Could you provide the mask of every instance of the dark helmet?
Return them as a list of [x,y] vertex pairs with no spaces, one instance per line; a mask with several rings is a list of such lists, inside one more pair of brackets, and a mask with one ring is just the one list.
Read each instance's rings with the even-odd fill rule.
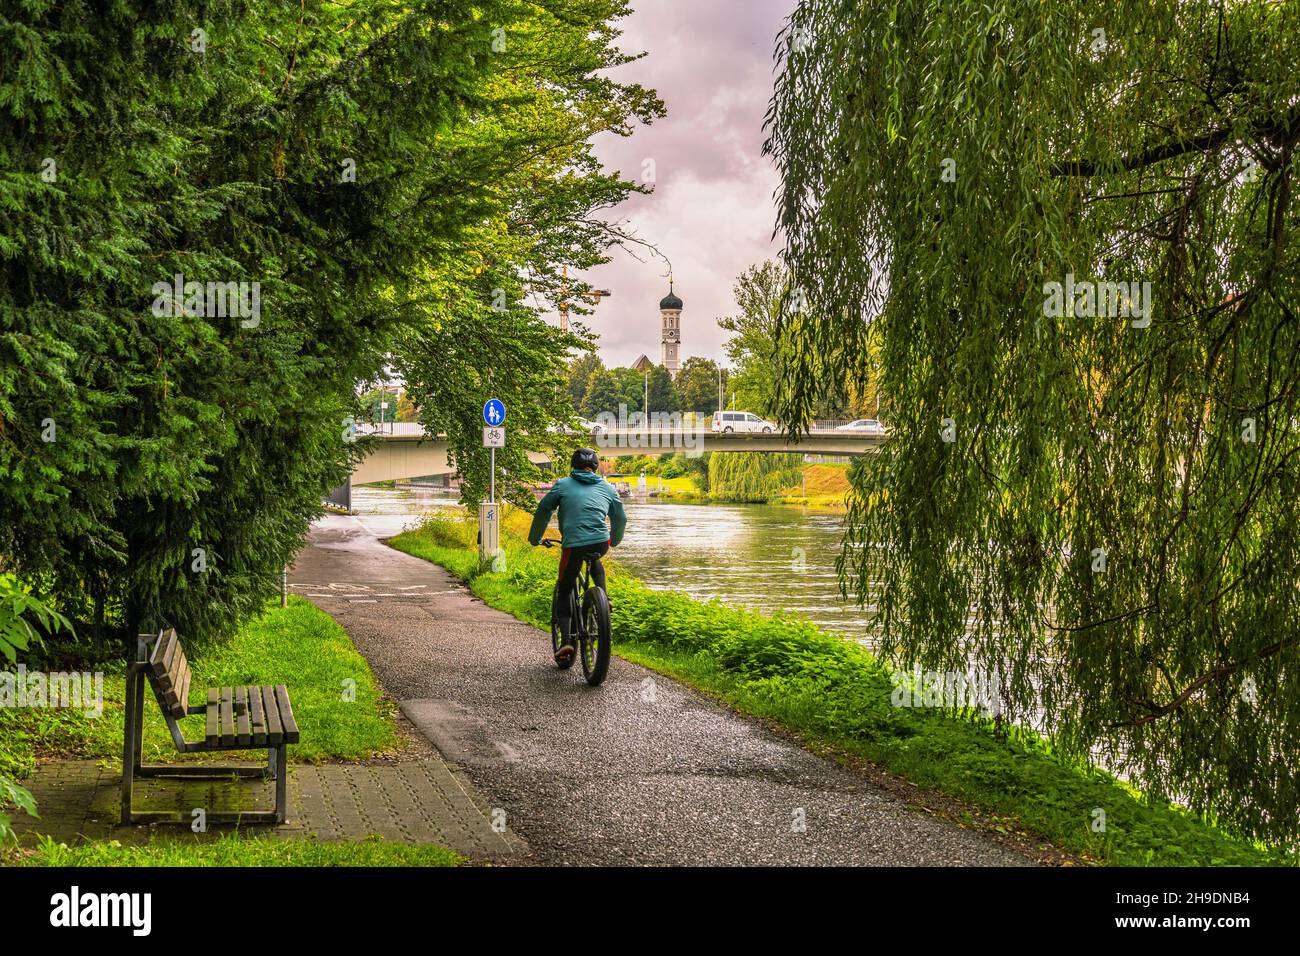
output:
[[579,448],[571,455],[571,469],[576,470],[585,469],[598,470],[599,464],[599,457],[595,450],[588,448]]

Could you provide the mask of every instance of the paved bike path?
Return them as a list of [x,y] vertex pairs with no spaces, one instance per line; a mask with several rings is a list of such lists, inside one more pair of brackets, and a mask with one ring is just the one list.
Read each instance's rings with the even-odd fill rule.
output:
[[330,515],[317,524],[290,577],[295,592],[309,597],[343,626],[412,722],[471,779],[509,828],[526,838],[538,862],[552,864],[1028,865],[1031,860],[984,834],[923,813],[862,777],[777,736],[682,685],[615,656],[603,687],[587,688],[578,667],[562,673],[549,663],[549,635],[481,603],[443,568],[390,549],[357,518]]

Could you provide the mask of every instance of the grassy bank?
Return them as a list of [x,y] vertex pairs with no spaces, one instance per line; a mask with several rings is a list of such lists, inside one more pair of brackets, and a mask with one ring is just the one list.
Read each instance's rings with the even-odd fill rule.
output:
[[[779,504],[830,510],[843,510],[846,506],[846,497],[850,489],[846,464],[804,464],[801,482],[783,488],[779,493],[765,497],[761,503]],[[750,498],[740,499],[714,492],[702,492],[692,477],[682,476],[670,479],[648,479],[648,486],[653,489],[657,480],[662,481],[661,499],[687,502],[742,503],[754,503]]]
[[[930,709],[893,707],[891,670],[865,649],[796,618],[770,617],[648,588],[610,564],[609,587],[614,606],[615,651],[622,656],[704,690],[739,711],[778,721],[816,748],[864,760],[1004,820],[1005,826],[1038,834],[1062,848],[1113,865],[1261,865],[1292,863],[1281,853],[1240,841],[1175,807],[1147,800],[1103,771],[1063,763],[1037,734],[1014,728],[1004,741],[994,735],[989,721]],[[439,519],[389,541],[395,548],[442,565],[469,582],[473,592],[488,603],[540,627],[548,627],[550,595],[556,571],[554,554],[529,548],[520,537],[529,517],[517,511],[507,516],[502,536],[507,570],[481,573],[474,546],[475,528],[471,520]],[[1097,808],[1105,811],[1105,832],[1093,831]]]
[[73,847],[46,840],[32,850],[0,849],[0,863],[17,866],[98,867],[179,867],[202,866],[237,867],[381,867],[388,866],[435,867],[458,866],[466,860],[450,850],[434,845],[408,845],[389,842],[377,837],[355,842],[322,842],[314,840],[224,834],[215,840],[201,842],[189,839],[154,840],[144,846],[123,845],[117,841],[99,841]]

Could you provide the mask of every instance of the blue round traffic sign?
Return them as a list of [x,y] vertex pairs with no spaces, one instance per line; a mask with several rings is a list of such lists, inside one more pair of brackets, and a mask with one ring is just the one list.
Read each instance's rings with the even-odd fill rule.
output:
[[504,405],[500,400],[494,398],[487,401],[483,408],[483,419],[486,424],[490,426],[499,426],[503,424],[506,418],[506,411]]

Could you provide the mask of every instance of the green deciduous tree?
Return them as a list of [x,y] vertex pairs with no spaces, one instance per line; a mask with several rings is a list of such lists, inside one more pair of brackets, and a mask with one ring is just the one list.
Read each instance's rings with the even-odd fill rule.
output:
[[582,403],[581,414],[588,419],[593,419],[602,412],[617,414],[620,397],[618,383],[614,375],[607,370],[601,369],[590,377],[587,391]]
[[591,377],[596,372],[604,369],[603,362],[595,352],[587,352],[577,358],[569,365],[568,374],[568,390],[575,412],[579,412],[586,394]]
[[1242,833],[1278,840],[1295,837],[1300,810],[1294,746],[1300,733],[1300,329],[1299,204],[1300,114],[1294,70],[1300,51],[1296,6],[1264,2],[991,3],[980,10],[928,0],[882,5],[806,0],[792,18],[772,109],[769,147],[783,174],[780,215],[793,286],[805,291],[814,319],[786,311],[778,335],[783,366],[778,401],[784,421],[803,427],[829,379],[867,385],[871,337],[880,340],[883,396],[893,434],[880,457],[859,461],[842,569],[859,598],[875,605],[881,646],[905,661],[942,669],[997,668],[1009,717],[1045,719],[1062,754],[1085,759],[1097,753],[1157,799],[1174,796]]
[[693,356],[684,360],[674,383],[678,394],[681,410],[707,414],[718,408],[718,365],[712,360]]
[[625,405],[629,411],[644,411],[644,397],[645,379],[642,373],[633,368],[625,367],[620,367],[611,370],[619,386],[619,402]]
[[680,400],[671,375],[664,366],[656,365],[649,370],[648,377],[648,410],[651,414],[656,413],[670,413],[680,411]]
[[[664,111],[653,91],[612,80],[610,70],[635,58],[618,50],[615,22],[629,10],[625,0],[549,0],[545,3],[512,3],[495,28],[506,30],[506,43],[480,101],[467,111],[469,126],[454,132],[455,160],[444,172],[443,188],[489,187],[480,204],[478,224],[446,248],[447,263],[427,275],[422,291],[409,302],[412,316],[395,358],[427,429],[448,433],[465,500],[472,505],[487,495],[489,454],[481,445],[481,407],[488,396],[500,398],[508,408],[506,447],[497,453],[498,489],[529,508],[536,501],[524,483],[541,476],[527,452],[549,451],[565,462],[575,438],[547,430],[556,422],[570,420],[575,408],[570,356],[592,349],[592,338],[577,320],[571,332],[562,332],[542,320],[543,305],[555,306],[566,284],[561,269],[584,270],[607,260],[606,249],[621,236],[595,213],[645,188],[605,171],[593,155],[591,140],[597,133],[629,134],[637,122],[650,122]],[[583,285],[569,281],[571,311],[581,315]],[[589,375],[601,362],[580,357],[577,364]]]

